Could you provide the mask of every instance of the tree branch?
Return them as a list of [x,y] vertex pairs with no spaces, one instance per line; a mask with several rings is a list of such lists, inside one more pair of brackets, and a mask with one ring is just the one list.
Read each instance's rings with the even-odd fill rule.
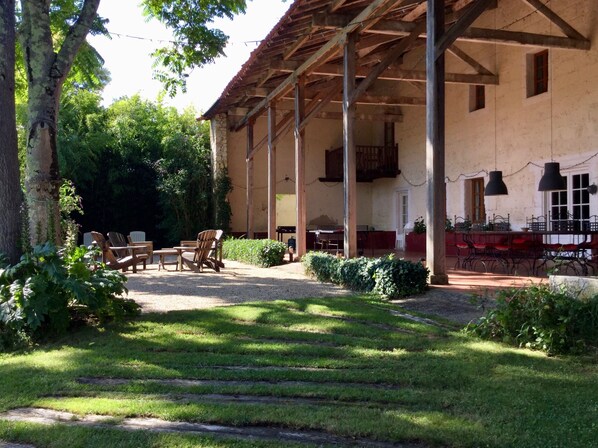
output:
[[81,46],[85,40],[88,33],[97,15],[97,11],[101,0],[85,0],[84,4],[78,19],[70,29],[57,55],[55,67],[64,79],[65,79],[72,66],[75,57]]

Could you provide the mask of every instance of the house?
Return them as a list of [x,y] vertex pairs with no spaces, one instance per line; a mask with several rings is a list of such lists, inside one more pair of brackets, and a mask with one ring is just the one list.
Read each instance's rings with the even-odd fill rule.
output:
[[[284,225],[296,225],[298,255],[306,251],[309,226],[333,223],[344,227],[344,252],[348,258],[357,254],[357,229],[361,224],[398,235],[399,244],[404,226],[420,216],[427,217],[428,235],[427,259],[434,283],[446,282],[444,227],[446,217],[460,216],[482,223],[494,215],[508,215],[513,229],[523,228],[532,216],[551,214],[585,220],[598,213],[595,185],[598,181],[598,49],[596,45],[598,2],[590,0],[296,0],[203,117],[211,120],[213,157],[216,176],[226,166],[235,188],[229,197],[233,211],[232,228],[252,235],[258,230],[276,238],[277,202],[293,201],[296,216],[279,216]],[[549,162],[558,162],[565,182],[561,190],[537,191],[540,181]],[[496,179],[499,171],[509,194],[485,195],[490,171]],[[490,192],[501,193],[502,185],[490,187]]]

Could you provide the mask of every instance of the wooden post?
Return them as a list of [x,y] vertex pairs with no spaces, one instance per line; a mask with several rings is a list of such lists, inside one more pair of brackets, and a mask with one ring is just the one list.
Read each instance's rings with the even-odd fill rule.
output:
[[353,96],[355,88],[356,54],[355,46],[358,33],[347,34],[347,39],[344,48],[343,108],[343,138],[344,164],[343,169],[344,177],[344,254],[345,258],[352,258],[357,256],[356,191],[356,150],[354,137],[355,107]]
[[305,174],[305,130],[300,127],[305,117],[305,76],[300,76],[295,85],[295,166],[296,188],[297,217],[296,222],[296,253],[298,258],[302,257],[306,252],[306,197]]
[[426,112],[427,126],[426,156],[427,176],[427,249],[426,258],[427,266],[430,270],[430,284],[448,284],[448,277],[446,273],[445,226],[446,212],[445,155],[445,59],[443,50],[437,50],[437,43],[442,38],[444,31],[444,0],[428,0],[427,23],[426,59],[427,69],[427,108]]
[[[254,160],[251,156],[247,161],[247,173],[246,177],[247,185],[247,239],[254,239],[254,212],[253,195],[254,173]],[[253,148],[254,141],[253,122],[249,122],[247,126],[247,154],[249,155]]]
[[277,240],[276,229],[276,146],[274,142],[277,133],[276,124],[276,106],[270,103],[268,110],[268,239]]

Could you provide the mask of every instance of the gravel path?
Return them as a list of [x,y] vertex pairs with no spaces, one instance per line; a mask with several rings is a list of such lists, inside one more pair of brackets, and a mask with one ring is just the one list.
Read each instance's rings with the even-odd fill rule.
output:
[[[225,260],[226,267],[218,273],[208,269],[201,273],[195,273],[187,270],[183,272],[158,270],[156,265],[150,265],[147,270],[129,276],[127,284],[129,291],[129,297],[141,305],[143,313],[210,308],[216,306],[224,306],[256,301],[267,301],[316,297],[336,297],[356,294],[352,291],[327,283],[321,283],[306,276],[303,272],[301,263],[296,262],[270,268],[261,268],[232,261]],[[481,316],[484,312],[470,301],[471,294],[460,291],[431,287],[425,294],[404,298],[393,302],[407,309],[428,314],[438,315],[458,323],[464,324]]]
[[301,263],[293,263],[271,268],[260,268],[232,261],[225,260],[226,267],[218,273],[206,268],[201,274],[186,270],[182,272],[157,270],[157,265],[150,265],[147,270],[129,275],[127,285],[129,292],[128,297],[140,304],[143,312],[164,312],[174,310],[200,309],[216,306],[232,305],[250,301],[266,301],[315,297],[330,297],[351,295],[351,291],[334,285],[321,283],[303,275]]

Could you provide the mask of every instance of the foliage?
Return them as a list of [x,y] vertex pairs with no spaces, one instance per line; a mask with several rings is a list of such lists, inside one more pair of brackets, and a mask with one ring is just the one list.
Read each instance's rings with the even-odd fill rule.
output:
[[453,232],[455,229],[453,224],[450,218],[446,217],[445,222],[445,231],[449,232]]
[[142,4],[146,15],[159,20],[172,30],[175,42],[169,47],[164,47],[155,51],[153,55],[156,59],[154,76],[163,83],[166,91],[173,96],[179,88],[184,92],[186,88],[185,80],[191,69],[213,62],[216,57],[223,54],[228,38],[222,31],[208,25],[216,18],[226,17],[232,19],[233,15],[245,12],[246,0],[226,0],[222,1],[190,0],[144,0]]
[[82,203],[81,197],[76,193],[74,185],[71,181],[65,179],[60,187],[59,198],[59,207],[61,214],[61,223],[62,239],[64,246],[68,251],[73,251],[77,243],[79,230],[79,226],[72,215],[74,213],[83,214]]
[[319,281],[335,283],[359,291],[374,292],[384,298],[391,299],[421,293],[427,288],[427,280],[429,272],[421,263],[414,263],[401,259],[397,259],[392,256],[381,258],[370,259],[363,257],[345,260],[337,258],[329,254],[318,252],[310,252],[304,256],[302,260],[306,272],[316,277]]
[[242,239],[228,239],[223,242],[223,257],[227,259],[235,260],[262,267],[270,267],[282,264],[287,247],[284,243],[267,239],[254,240]]
[[126,277],[97,263],[95,259],[98,254],[83,247],[77,247],[70,252],[59,253],[51,243],[35,246],[31,251],[23,255],[19,263],[8,267],[0,273],[0,331],[3,343],[8,345],[12,342],[22,340],[24,335],[35,340],[66,333],[72,320],[72,312],[76,309],[79,315],[94,316],[102,322],[115,318],[122,317],[132,311],[136,311],[136,306],[125,302],[120,297],[126,291],[124,284]]
[[101,106],[101,97],[93,92],[66,96],[62,106],[58,147],[63,176],[72,180],[85,205],[85,215],[80,218],[83,230],[118,231],[125,234],[132,230],[144,230],[157,246],[169,245],[196,235],[199,231],[213,227],[213,213],[211,161],[208,124],[197,122],[192,108],[181,113],[160,103],[144,100],[137,96],[121,99],[106,109]]
[[528,288],[502,290],[497,295],[496,308],[491,310],[477,323],[468,325],[466,330],[483,338],[503,341],[512,344],[545,351],[550,354],[580,352],[598,343],[598,295],[588,299],[578,299],[565,290],[552,290],[547,286],[533,286]]
[[226,232],[230,231],[230,224],[232,213],[230,203],[227,196],[232,192],[233,188],[232,182],[228,174],[227,168],[223,168],[220,172],[215,175],[214,186],[214,205],[216,213],[215,220],[215,228],[222,229]]
[[420,216],[414,222],[414,227],[413,229],[414,233],[418,234],[422,234],[426,232],[426,226],[424,218]]
[[[316,298],[249,303],[199,310],[145,314],[128,325],[111,325],[104,331],[82,331],[67,339],[23,353],[1,355],[0,412],[32,406],[84,415],[104,415],[112,425],[82,426],[73,421],[49,426],[0,420],[0,441],[38,447],[90,447],[267,448],[320,446],[499,447],[534,448],[548,447],[587,448],[597,446],[596,400],[598,365],[596,356],[556,358],[476,339],[392,314],[406,311],[370,296]],[[185,432],[123,431],[118,424],[125,418],[157,418],[179,424],[203,422],[221,426],[274,428],[299,434],[309,432],[337,438],[336,443],[296,443],[278,439],[222,438]],[[271,404],[249,405],[246,400],[222,400],[221,396],[258,397]],[[280,280],[280,288],[293,288],[292,280]],[[82,385],[83,377],[94,379]]]

